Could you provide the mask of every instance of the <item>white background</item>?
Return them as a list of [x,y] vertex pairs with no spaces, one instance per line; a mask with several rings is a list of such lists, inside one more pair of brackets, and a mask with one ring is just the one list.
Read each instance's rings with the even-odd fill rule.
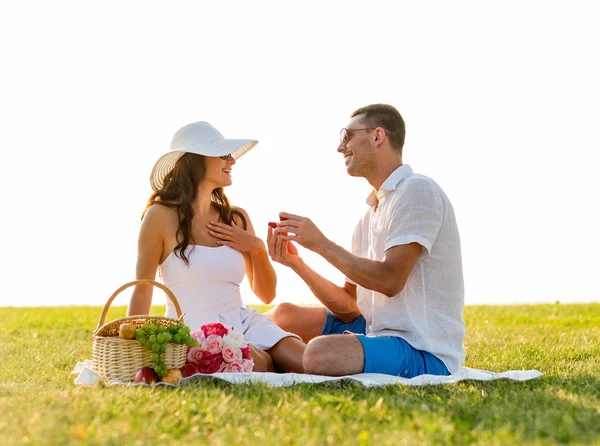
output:
[[[234,185],[226,190],[232,202],[247,209],[260,236],[266,237],[267,222],[283,210],[311,217],[329,238],[348,249],[355,222],[366,211],[367,181],[347,176],[342,156],[336,153],[339,132],[355,108],[377,102],[391,103],[402,112],[408,129],[403,158],[415,171],[433,177],[447,193],[455,208],[462,239],[467,304],[600,301],[598,252],[600,247],[597,161],[600,148],[600,81],[598,9],[593,1],[411,2],[356,2],[129,2],[3,2],[0,8],[0,147],[2,151],[2,274],[0,305],[102,305],[116,288],[134,278],[139,220],[150,192],[148,176],[156,159],[167,151],[174,131],[191,121],[208,120],[228,138],[256,138],[261,143],[234,166]],[[278,265],[278,301],[317,303],[304,284],[286,268]],[[339,285],[344,277],[321,259],[302,250],[306,262]],[[249,303],[259,302],[244,282],[243,297]]]

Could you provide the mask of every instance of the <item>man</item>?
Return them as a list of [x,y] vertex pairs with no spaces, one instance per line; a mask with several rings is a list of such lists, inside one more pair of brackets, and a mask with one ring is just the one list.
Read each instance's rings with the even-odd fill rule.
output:
[[[456,372],[464,360],[463,340],[465,329],[463,318],[464,292],[459,234],[452,205],[438,184],[428,177],[414,173],[402,160],[405,131],[404,119],[394,107],[384,104],[374,104],[355,110],[346,129],[342,129],[338,152],[343,154],[348,174],[366,178],[374,189],[367,199],[368,210],[355,229],[350,253],[326,238],[310,219],[287,213],[280,213],[281,222],[269,238],[269,254],[273,260],[290,267],[303,279],[326,308],[299,307],[288,303],[281,304],[270,312],[270,317],[285,330],[298,333],[308,344],[302,361],[306,372],[336,376],[360,373],[383,373],[409,378],[423,374],[447,375]],[[333,284],[308,267],[298,255],[292,241],[319,254],[347,276],[343,288]]]

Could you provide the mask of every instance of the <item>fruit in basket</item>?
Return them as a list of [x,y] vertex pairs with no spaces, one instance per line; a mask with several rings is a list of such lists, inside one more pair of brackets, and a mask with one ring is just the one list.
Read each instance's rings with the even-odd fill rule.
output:
[[135,383],[139,383],[154,384],[159,381],[159,377],[153,369],[149,367],[142,367],[136,374],[134,379]]
[[197,365],[193,363],[189,362],[188,362],[180,369],[182,373],[183,377],[188,377],[193,375],[199,373],[199,371]]
[[119,337],[125,339],[134,339],[136,336],[136,331],[137,329],[135,325],[131,323],[122,323],[119,328]]
[[146,322],[135,333],[135,338],[147,349],[151,352],[150,358],[152,362],[151,367],[159,377],[167,377],[169,371],[163,355],[166,351],[168,342],[181,345],[182,344],[192,347],[198,345],[197,340],[190,336],[190,328],[180,323],[171,323],[168,327],[151,322]]
[[177,368],[169,368],[165,377],[164,375],[160,380],[163,382],[171,384],[176,385],[178,384],[180,379],[184,377],[183,376],[181,370]]

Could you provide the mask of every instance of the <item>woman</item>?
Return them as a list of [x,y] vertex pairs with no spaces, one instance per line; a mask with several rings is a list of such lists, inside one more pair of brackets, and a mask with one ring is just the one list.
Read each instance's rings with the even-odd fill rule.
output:
[[[276,276],[263,241],[256,236],[249,216],[242,208],[230,206],[223,188],[232,184],[231,170],[237,159],[257,144],[257,140],[227,140],[207,122],[196,122],[183,127],[173,137],[171,151],[161,157],[154,166],[150,178],[153,191],[143,214],[139,236],[136,275],[137,279],[154,278],[158,269],[162,282],[173,292],[185,314],[184,321],[193,330],[206,323],[220,322],[242,331],[251,347],[256,371],[303,372],[302,355],[306,346],[297,335],[283,331],[266,316],[243,304],[238,286],[246,273],[253,292],[267,305],[275,298]],[[152,300],[152,286],[137,286],[133,292],[128,310],[128,315],[148,314]],[[168,299],[166,317],[177,318],[174,307]],[[268,228],[268,241],[274,236],[271,228]]]

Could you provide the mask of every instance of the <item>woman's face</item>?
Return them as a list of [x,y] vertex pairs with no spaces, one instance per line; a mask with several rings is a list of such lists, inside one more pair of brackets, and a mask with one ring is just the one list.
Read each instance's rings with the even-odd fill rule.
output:
[[230,155],[225,160],[220,157],[205,157],[205,176],[203,182],[204,184],[209,185],[213,188],[224,187],[228,186],[232,184],[232,178],[231,174],[232,170],[232,166],[236,163],[235,159]]

